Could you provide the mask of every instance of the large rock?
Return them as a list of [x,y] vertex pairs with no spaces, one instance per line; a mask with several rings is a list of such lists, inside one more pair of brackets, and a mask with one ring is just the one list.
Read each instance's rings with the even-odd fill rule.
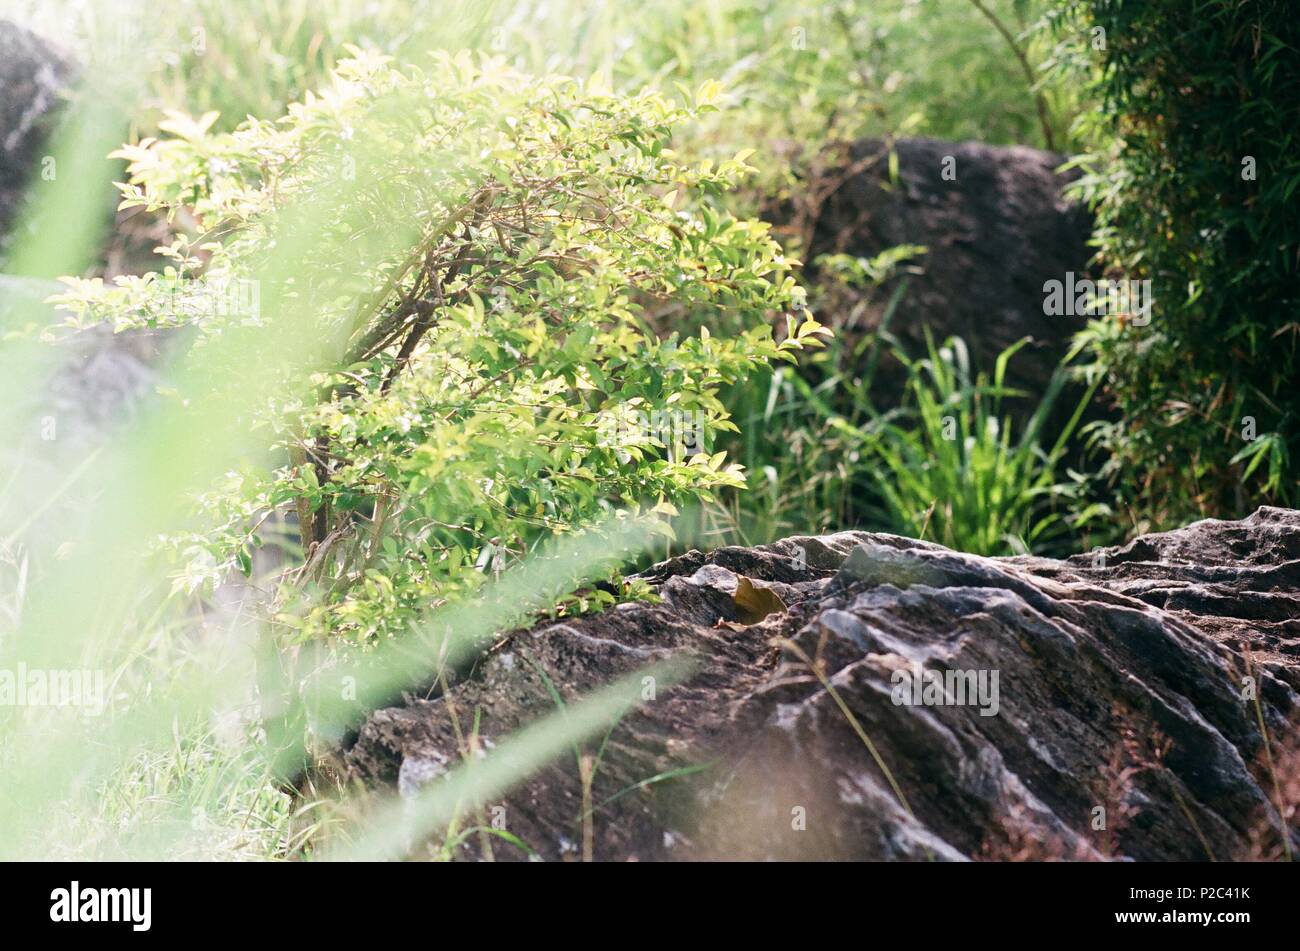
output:
[[[9,412],[28,418],[27,443],[0,448],[0,455],[15,450],[23,460],[64,467],[107,439],[128,420],[155,385],[155,366],[163,354],[176,348],[178,334],[152,331],[112,334],[107,326],[77,335],[51,356],[56,368],[48,377],[48,384],[19,395],[24,402],[10,403]],[[41,171],[41,156],[78,70],[73,60],[41,37],[8,20],[0,19],[0,256],[1,260],[24,195]],[[54,322],[57,318],[41,301],[64,288],[56,282],[0,273],[0,318],[12,318],[19,308],[23,313],[17,322]],[[100,269],[107,278],[120,273],[143,271],[141,245],[148,240],[148,247],[161,243],[163,232],[156,230],[109,237]],[[104,210],[107,215],[117,197],[112,189],[106,189]]]
[[[978,366],[991,369],[998,353],[1025,335],[1034,340],[1011,364],[1008,383],[1041,394],[1082,320],[1044,314],[1044,281],[1065,279],[1067,270],[1082,275],[1088,271],[1091,220],[1085,208],[1064,198],[1061,192],[1072,176],[1054,172],[1066,156],[1034,149],[916,138],[885,143],[873,139],[854,144],[842,170],[825,174],[830,183],[827,195],[814,190],[795,210],[811,240],[809,261],[826,252],[868,257],[902,244],[926,246],[888,327],[914,355],[923,353],[926,327],[939,340],[954,333],[965,339]],[[877,294],[859,324],[864,330],[877,327],[891,293]],[[896,158],[897,180],[890,178],[890,150]],[[851,311],[853,301],[837,301],[836,310]],[[893,385],[885,365],[886,385]]]
[[39,168],[40,150],[44,143],[64,90],[75,72],[69,60],[38,36],[8,20],[0,20],[0,250],[26,187]]
[[[1300,798],[1300,750],[1294,744],[1300,685],[1300,512],[1265,507],[1241,522],[1208,521],[1065,561],[976,557],[900,537],[856,532],[684,555],[646,573],[664,598],[659,605],[627,604],[594,617],[549,624],[507,636],[452,693],[462,720],[478,710],[487,748],[556,708],[547,680],[570,702],[659,658],[688,654],[700,663],[698,674],[634,709],[614,727],[594,780],[591,842],[596,859],[807,858],[892,859],[1040,858],[1202,860],[1279,854],[1281,841],[1260,722],[1267,728],[1287,810]],[[418,700],[372,713],[344,757],[352,772],[367,783],[411,793],[461,759],[445,699]],[[571,858],[582,843],[579,768],[569,754],[520,784],[503,802],[506,827],[545,859]],[[985,692],[926,706],[894,692],[918,671],[983,671]],[[495,857],[523,857],[521,850],[497,840]],[[463,858],[478,855],[475,838],[460,847]],[[1291,844],[1300,848],[1292,813]]]

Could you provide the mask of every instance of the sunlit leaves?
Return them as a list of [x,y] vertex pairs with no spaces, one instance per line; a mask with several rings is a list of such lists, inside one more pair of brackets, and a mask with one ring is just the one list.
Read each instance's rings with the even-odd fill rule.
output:
[[[243,533],[259,512],[296,511],[309,569],[293,577],[319,589],[291,626],[295,637],[334,632],[360,639],[397,632],[432,601],[474,591],[481,576],[527,554],[546,538],[627,510],[663,513],[724,486],[743,486],[742,472],[711,446],[716,432],[735,430],[716,392],[762,365],[820,344],[828,331],[813,319],[767,224],[735,219],[700,198],[732,187],[751,170],[745,151],[723,161],[681,162],[669,147],[673,129],[713,106],[720,90],[708,82],[681,104],[654,91],[618,96],[596,81],[527,76],[492,58],[438,53],[423,67],[360,51],[318,92],[293,105],[281,122],[250,121],[230,134],[211,134],[212,117],[169,116],[159,138],[122,149],[131,173],[122,204],[164,209],[198,227],[177,229],[166,272],[110,287],[71,280],[60,300],[75,327],[107,318],[118,327],[184,322],[196,327],[199,345],[237,323],[261,319],[247,308],[177,308],[176,301],[211,302],[211,289],[236,280],[270,245],[264,220],[293,195],[350,189],[291,279],[260,292],[273,305],[283,294],[312,307],[321,334],[343,343],[347,364],[316,379],[317,402],[279,401],[254,420],[286,452],[287,465],[245,473],[232,496],[208,496],[202,537],[178,546],[202,551],[208,574],[251,564]],[[412,242],[359,271],[360,250],[388,239],[395,224],[411,229]],[[630,407],[656,422],[609,440],[607,421]],[[649,318],[667,306],[690,317],[681,330]],[[744,331],[711,336],[707,324]],[[699,429],[683,442],[683,419]]]

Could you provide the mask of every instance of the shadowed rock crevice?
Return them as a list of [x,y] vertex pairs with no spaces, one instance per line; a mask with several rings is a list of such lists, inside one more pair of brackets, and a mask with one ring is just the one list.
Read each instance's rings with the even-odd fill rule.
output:
[[[788,539],[770,546],[689,553],[645,572],[664,600],[659,605],[626,604],[596,616],[543,625],[508,637],[453,694],[460,711],[481,710],[481,733],[490,744],[555,709],[547,679],[570,702],[659,658],[688,654],[701,664],[695,677],[630,710],[612,731],[592,787],[594,854],[598,859],[799,858],[909,859],[1130,857],[1141,860],[1229,859],[1280,844],[1259,723],[1262,716],[1276,752],[1292,736],[1300,687],[1300,591],[1296,583],[1300,512],[1264,508],[1241,522],[1208,521],[1064,561],[966,556],[927,542],[856,532]],[[412,791],[461,759],[443,698],[376,711],[345,756],[355,776]],[[518,786],[503,801],[506,827],[546,859],[573,857],[580,847],[582,789],[575,757],[568,755]],[[756,591],[770,591],[784,607],[751,624],[739,623]],[[935,705],[912,689],[948,672]],[[523,855],[504,844],[497,858]]]

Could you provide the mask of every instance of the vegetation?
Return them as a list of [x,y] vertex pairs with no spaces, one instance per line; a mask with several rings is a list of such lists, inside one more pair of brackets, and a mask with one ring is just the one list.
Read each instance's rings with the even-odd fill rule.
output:
[[1228,4],[1150,0],[1076,0],[1062,5],[1060,59],[1076,82],[1081,72],[1104,109],[1081,116],[1081,132],[1093,149],[1081,161],[1089,172],[1079,185],[1096,210],[1099,254],[1103,267],[1115,278],[1152,280],[1155,305],[1150,322],[1105,320],[1092,323],[1085,335],[1090,374],[1102,381],[1118,417],[1091,429],[1119,514],[1133,528],[1166,527],[1197,516],[1243,514],[1264,500],[1295,504],[1300,427],[1292,398],[1298,370],[1296,307],[1300,297],[1300,213],[1293,198],[1300,181],[1293,104],[1300,89],[1294,56],[1300,39],[1292,6],[1277,1]]
[[[1072,552],[1083,530],[1114,534],[1295,497],[1292,442],[1300,437],[1286,389],[1295,370],[1296,160],[1289,155],[1296,76],[1281,65],[1296,43],[1283,4],[1199,5],[1193,19],[1164,2],[885,0],[655,2],[639,8],[574,0],[182,3],[144,4],[130,22],[94,16],[65,33],[92,75],[115,76],[102,102],[84,90],[52,150],[62,170],[37,193],[28,215],[47,224],[3,265],[19,275],[64,277],[56,323],[32,306],[0,306],[0,384],[8,395],[44,385],[50,343],[93,329],[168,330],[186,343],[139,425],[60,475],[7,459],[0,509],[0,658],[32,656],[49,668],[106,671],[106,721],[60,718],[57,711],[0,709],[0,856],[398,857],[411,837],[491,834],[468,819],[484,798],[614,723],[637,697],[638,675],[539,721],[482,766],[471,758],[417,804],[350,796],[334,785],[325,752],[365,710],[416,684],[435,690],[502,629],[654,595],[624,572],[675,550],[850,528],[897,532],[984,554]],[[1097,209],[1100,258],[1113,276],[1152,278],[1158,290],[1154,321],[1095,320],[1045,393],[1016,393],[1004,383],[1017,344],[989,367],[974,366],[960,338],[908,354],[888,330],[907,272],[927,251],[898,247],[869,260],[827,255],[806,270],[806,234],[763,218],[826,185],[855,139],[908,134],[1090,150],[1080,188]],[[97,258],[96,204],[115,184],[124,210],[163,234],[156,269],[119,275]],[[1093,471],[1077,472],[1076,429],[1099,392],[1119,416],[1086,425]],[[877,331],[856,332],[846,291],[885,308]],[[875,374],[885,359],[903,368],[904,389],[882,400]],[[0,445],[19,446],[33,420],[18,412],[0,423]],[[1047,436],[1048,415],[1075,391],[1067,425]],[[35,4],[23,19],[47,25],[66,12]],[[665,685],[687,671],[650,668]]]
[[912,537],[931,537],[950,548],[984,554],[1043,552],[1065,529],[1060,501],[1071,498],[1074,485],[1055,481],[1065,447],[1086,404],[1087,395],[1047,449],[1039,444],[1047,420],[1066,378],[1059,372],[1022,431],[1014,436],[1010,417],[999,412],[1005,399],[1019,395],[1004,385],[1007,363],[1027,340],[1001,353],[990,378],[973,371],[964,343],[955,337],[938,348],[931,341],[927,359],[907,364],[909,393],[915,404],[914,418],[888,422],[876,438],[866,437],[868,459],[881,471],[880,490],[892,521]]
[[[288,294],[313,313],[315,333],[338,344],[337,367],[327,366],[306,388],[284,373],[288,390],[247,423],[264,429],[281,458],[275,468],[248,465],[204,503],[215,517],[178,547],[202,557],[181,568],[181,585],[209,593],[233,566],[251,574],[258,525],[287,504],[294,506],[304,564],[291,575],[294,590],[315,585],[321,594],[307,614],[279,613],[304,636],[342,633],[357,641],[404,630],[422,607],[473,586],[549,538],[647,507],[664,514],[742,479],[711,446],[717,433],[734,427],[716,392],[758,366],[820,343],[826,331],[811,316],[767,225],[716,212],[692,196],[725,190],[749,170],[743,152],[722,163],[682,164],[669,146],[673,127],[712,107],[707,85],[688,107],[653,93],[618,97],[594,82],[535,78],[467,53],[435,57],[428,73],[370,54],[342,62],[330,87],[293,109],[282,123],[251,121],[229,135],[209,135],[206,122],[173,117],[162,124],[169,137],[125,148],[130,177],[123,204],[192,215],[197,227],[167,248],[168,270],[110,286],[80,280],[61,298],[74,329],[107,318],[119,329],[190,318],[198,348]],[[255,268],[277,236],[277,211],[306,189],[341,213],[317,224],[311,248],[282,286],[263,286]],[[650,314],[704,322],[698,336],[652,335]],[[258,291],[258,306],[206,307],[243,283]],[[709,335],[707,324],[744,327],[735,337]]]

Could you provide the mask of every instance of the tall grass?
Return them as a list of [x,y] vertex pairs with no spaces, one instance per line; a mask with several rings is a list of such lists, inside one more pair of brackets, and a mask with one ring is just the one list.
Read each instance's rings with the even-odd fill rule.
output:
[[[1006,368],[1028,341],[1024,339],[1000,353],[990,373],[974,367],[964,340],[954,337],[937,345],[927,333],[927,353],[912,356],[889,331],[893,316],[908,286],[905,279],[895,286],[873,331],[863,332],[842,319],[831,345],[801,369],[780,368],[740,384],[727,396],[741,429],[728,449],[748,470],[748,489],[694,513],[681,532],[685,544],[765,543],[793,533],[814,533],[855,528],[928,538],[958,550],[980,554],[1067,553],[1076,549],[1077,512],[1086,512],[1087,481],[1066,470],[1064,461],[1097,383],[1078,391],[1068,386],[1073,374],[1065,361],[1042,394],[1029,394],[1006,386]],[[874,269],[865,289],[878,288],[895,270],[894,266]],[[1064,423],[1056,405],[1065,393],[1076,401]],[[885,360],[901,369],[886,380],[878,373]]]
[[1045,425],[1066,382],[1066,372],[1058,370],[1021,431],[1015,434],[1010,414],[1004,412],[1005,400],[1025,395],[1005,387],[1007,362],[1029,341],[1023,340],[999,354],[991,378],[972,370],[968,349],[960,338],[951,338],[938,347],[927,333],[928,356],[918,361],[906,360],[908,394],[913,404],[908,426],[889,420],[874,432],[857,431],[868,458],[882,465],[886,476],[879,481],[881,495],[897,530],[912,537],[927,537],[958,550],[982,554],[1027,553],[1058,539],[1067,529],[1062,503],[1074,496],[1074,485],[1061,479],[1060,464],[1071,436],[1092,394],[1087,391],[1049,448],[1041,445]]

